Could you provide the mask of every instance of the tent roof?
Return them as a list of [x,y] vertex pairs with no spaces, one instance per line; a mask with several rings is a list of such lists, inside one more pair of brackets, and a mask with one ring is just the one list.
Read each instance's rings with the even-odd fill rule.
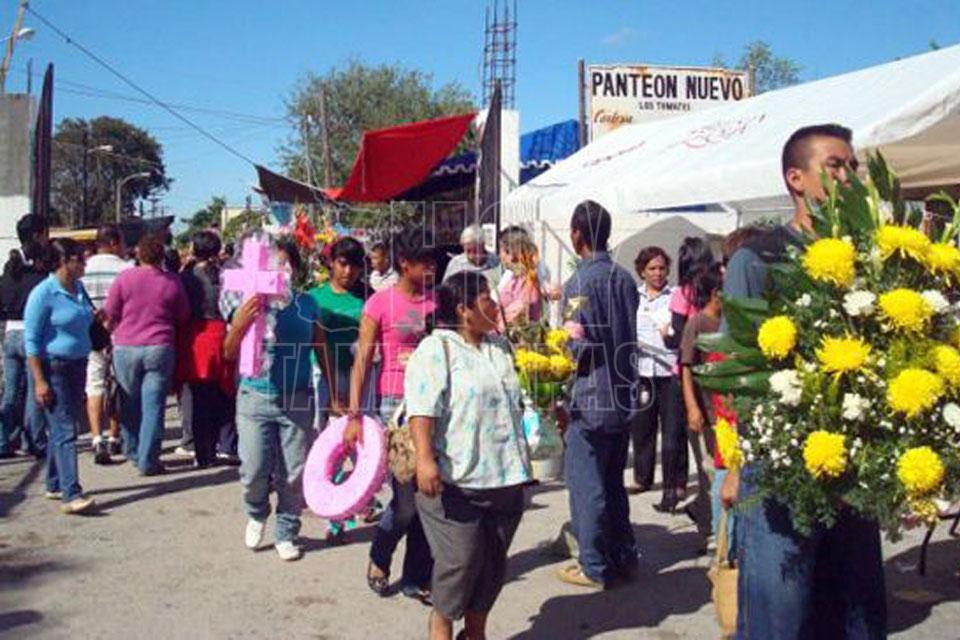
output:
[[624,126],[589,145],[510,194],[504,204],[504,221],[567,221],[575,205],[586,198],[598,201],[616,215],[705,203],[730,203],[736,206],[785,194],[779,168],[782,143],[800,126],[836,121],[852,128],[858,152],[881,148],[907,188],[930,187],[960,182],[960,45],[874,67],[768,93],[746,100],[655,123]]
[[326,191],[334,200],[352,202],[384,202],[424,181],[441,161],[450,154],[465,135],[476,114],[469,113],[463,115],[416,122],[378,130],[364,132],[351,174],[343,187]]
[[[520,138],[520,169],[541,168],[551,166],[558,161],[571,155],[579,149],[579,125],[575,118],[543,127],[523,134]],[[474,149],[446,159],[435,168],[432,175],[453,175],[459,173],[473,173],[476,169],[478,154]]]

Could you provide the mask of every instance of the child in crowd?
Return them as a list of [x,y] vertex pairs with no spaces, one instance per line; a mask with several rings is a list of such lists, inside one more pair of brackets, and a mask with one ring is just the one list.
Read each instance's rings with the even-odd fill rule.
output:
[[686,323],[681,340],[680,353],[681,378],[683,397],[690,437],[690,441],[697,467],[698,479],[698,491],[696,499],[685,508],[685,512],[696,524],[699,532],[709,540],[712,529],[712,516],[710,495],[711,477],[713,471],[712,458],[715,448],[709,399],[696,382],[693,368],[703,363],[706,355],[697,344],[699,337],[704,334],[718,332],[721,322],[721,303],[719,294],[722,288],[721,265],[714,265],[697,273],[692,283],[694,303],[701,310]]

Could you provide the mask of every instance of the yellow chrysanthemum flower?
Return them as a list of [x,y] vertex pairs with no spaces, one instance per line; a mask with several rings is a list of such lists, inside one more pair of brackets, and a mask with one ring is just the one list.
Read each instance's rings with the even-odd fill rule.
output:
[[758,345],[765,356],[771,359],[783,359],[796,347],[797,327],[789,317],[781,315],[767,319],[760,327],[757,335]]
[[871,345],[858,338],[849,336],[840,338],[834,337],[823,337],[822,346],[816,352],[822,370],[829,373],[841,374],[856,371],[864,367],[871,352]]
[[918,292],[909,289],[899,288],[880,295],[878,302],[879,307],[882,314],[896,330],[910,332],[922,332],[934,314],[934,310],[930,305]]
[[936,275],[940,275],[944,276],[948,279],[960,275],[960,249],[951,244],[943,243],[933,243],[928,248],[924,258],[924,262],[929,270]]
[[923,261],[931,243],[928,237],[920,231],[910,227],[895,225],[883,225],[876,234],[876,242],[883,260],[887,259],[894,255],[911,258],[919,262]]
[[549,370],[551,378],[556,381],[562,381],[569,377],[573,372],[574,368],[574,364],[571,359],[563,355],[558,355],[549,356]]
[[722,417],[718,417],[715,427],[715,437],[717,446],[724,464],[726,468],[732,471],[739,469],[743,462],[743,453],[740,447],[738,434],[735,427],[727,420]]
[[816,280],[830,283],[840,287],[848,287],[852,284],[855,277],[855,262],[856,250],[852,243],[846,240],[834,238],[823,238],[809,245],[802,259],[802,265],[810,277]]
[[945,474],[945,467],[939,455],[927,446],[910,448],[900,457],[897,463],[897,476],[903,486],[911,497],[926,496],[938,490],[943,482]]
[[819,430],[810,434],[807,438],[803,450],[803,456],[806,468],[815,478],[835,478],[839,476],[845,471],[847,464],[847,452],[843,435],[831,433],[823,430]]
[[911,418],[934,407],[944,392],[944,383],[942,378],[938,375],[922,369],[914,368],[908,368],[901,371],[889,384],[887,392],[887,404],[895,412],[902,413]]
[[922,523],[929,525],[933,525],[937,523],[939,519],[939,509],[934,501],[930,499],[916,499],[908,501],[908,507],[911,513]]
[[570,338],[570,334],[565,329],[559,328],[548,331],[545,338],[545,345],[551,350],[558,353],[563,351],[569,342]]
[[536,352],[525,349],[518,349],[516,355],[516,364],[518,369],[529,376],[538,376],[550,373],[550,359],[546,356]]
[[940,345],[934,349],[933,353],[936,371],[946,382],[949,386],[954,387],[960,386],[960,351],[950,346],[944,345]]

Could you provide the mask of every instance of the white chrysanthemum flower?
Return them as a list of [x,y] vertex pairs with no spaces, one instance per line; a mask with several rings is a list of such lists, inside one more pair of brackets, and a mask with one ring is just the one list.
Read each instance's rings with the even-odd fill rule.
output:
[[955,429],[960,428],[960,407],[956,403],[950,402],[945,405],[942,411],[944,420],[947,424]]
[[842,403],[842,417],[847,420],[852,421],[858,421],[862,419],[866,411],[870,405],[869,400],[855,393],[848,393],[844,395]]
[[892,203],[883,200],[878,203],[879,216],[882,223],[889,223],[893,220],[894,214],[894,209]]
[[799,375],[796,370],[789,369],[778,371],[771,375],[769,380],[771,389],[779,396],[782,403],[792,407],[801,404],[802,388]]
[[872,314],[875,309],[876,295],[868,291],[852,291],[844,296],[843,307],[846,313],[851,317],[868,316]]
[[795,303],[797,307],[803,307],[801,308],[809,307],[812,302],[812,298],[809,293],[804,293],[797,299]]
[[950,303],[939,291],[933,290],[927,290],[920,293],[923,298],[937,314],[947,311],[950,307]]

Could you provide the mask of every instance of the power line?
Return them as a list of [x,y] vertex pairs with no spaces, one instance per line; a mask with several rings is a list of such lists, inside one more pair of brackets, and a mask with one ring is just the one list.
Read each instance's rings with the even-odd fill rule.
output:
[[27,9],[31,14],[64,39],[66,43],[72,45],[126,84],[175,117],[233,155],[252,165],[256,164],[252,159],[210,133],[139,85],[67,34],[27,4]]

